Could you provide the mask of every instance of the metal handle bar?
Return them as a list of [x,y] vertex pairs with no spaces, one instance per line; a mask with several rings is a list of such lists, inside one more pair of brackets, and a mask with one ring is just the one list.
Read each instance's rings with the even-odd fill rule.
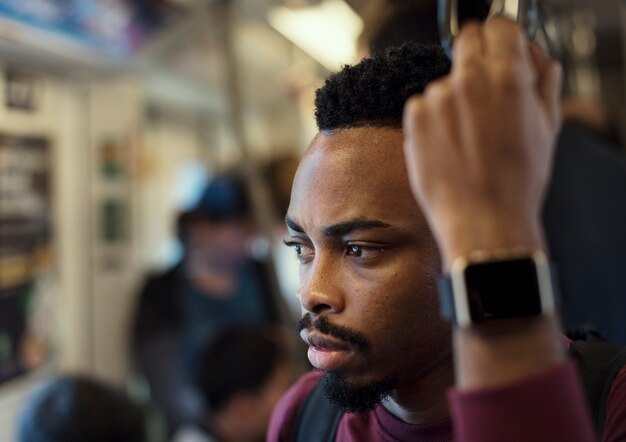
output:
[[[504,15],[511,18],[521,25],[525,29],[529,39],[533,39],[542,21],[542,15],[537,0],[494,0],[491,5],[488,16]],[[439,29],[441,41],[445,51],[449,58],[452,58],[452,47],[454,40],[459,34],[462,23],[459,14],[458,0],[438,0],[438,15]]]

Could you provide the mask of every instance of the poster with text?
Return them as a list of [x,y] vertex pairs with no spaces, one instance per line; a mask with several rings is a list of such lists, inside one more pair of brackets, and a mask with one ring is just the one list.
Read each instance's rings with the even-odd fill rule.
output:
[[51,192],[50,188],[51,170],[51,155],[49,142],[46,138],[8,135],[0,134],[0,383],[15,377],[41,364],[47,356],[46,331],[42,331],[41,321],[46,322],[48,314],[39,312],[41,287],[51,270]]

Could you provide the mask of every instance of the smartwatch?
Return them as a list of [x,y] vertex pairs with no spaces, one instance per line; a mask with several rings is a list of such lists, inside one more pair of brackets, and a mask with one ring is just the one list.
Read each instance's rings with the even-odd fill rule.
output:
[[438,283],[442,317],[461,327],[465,327],[498,320],[541,316],[555,314],[556,287],[553,268],[542,251],[516,251],[504,250],[492,252],[475,252],[466,257],[457,258],[453,263],[450,275],[443,275]]

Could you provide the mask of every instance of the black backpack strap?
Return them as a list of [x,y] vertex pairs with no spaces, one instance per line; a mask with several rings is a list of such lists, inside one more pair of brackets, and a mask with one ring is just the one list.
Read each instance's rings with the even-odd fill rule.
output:
[[580,341],[575,341],[570,345],[569,352],[578,365],[587,399],[598,435],[602,435],[606,418],[606,405],[613,381],[621,370],[626,364],[626,347],[602,341],[598,339],[593,339],[586,342]]
[[318,381],[318,383],[305,399],[299,410],[293,432],[294,437],[293,442],[334,442],[340,421],[344,413],[332,405],[325,396]]

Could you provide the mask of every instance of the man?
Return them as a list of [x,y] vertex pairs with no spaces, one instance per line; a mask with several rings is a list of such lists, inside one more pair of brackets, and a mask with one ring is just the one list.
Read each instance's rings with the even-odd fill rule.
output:
[[179,216],[177,232],[185,250],[182,262],[161,274],[148,278],[139,297],[132,333],[133,353],[139,369],[146,377],[150,385],[153,401],[164,413],[171,431],[182,423],[193,419],[195,415],[193,396],[185,387],[186,367],[208,337],[225,326],[237,324],[264,324],[278,321],[278,295],[274,293],[264,264],[251,258],[248,248],[252,233],[252,209],[243,179],[236,172],[217,174],[212,178],[195,207]]
[[[539,213],[560,120],[558,102],[559,68],[527,44],[519,28],[505,19],[494,19],[483,27],[474,24],[463,29],[455,47],[455,64],[451,74],[445,58],[438,50],[405,46],[347,68],[328,79],[316,98],[319,133],[305,154],[296,176],[286,222],[290,232],[287,244],[293,247],[300,261],[301,288],[298,294],[304,314],[298,329],[309,346],[308,357],[318,371],[305,375],[283,398],[275,410],[268,434],[269,441],[300,440],[299,418],[318,382],[332,403],[344,410],[332,439],[344,441],[442,441],[446,440],[593,441],[593,433],[573,364],[565,361],[565,348],[548,301],[540,300],[541,311],[528,317],[500,310],[498,319],[481,324],[450,314],[458,325],[452,330],[439,316],[436,285],[442,269],[447,275],[464,260],[478,260],[476,251],[493,259],[482,264],[508,263],[497,259],[499,253],[541,254],[544,249]],[[621,371],[612,385],[604,428],[604,440],[619,440],[624,434],[625,409],[618,403],[626,398],[626,370]],[[430,82],[427,92],[407,106],[405,135],[402,130],[403,106],[411,95],[421,93]],[[456,382],[456,387],[447,404],[446,391]],[[470,297],[462,304],[473,313]],[[531,286],[525,286],[518,297],[520,301]],[[463,299],[454,285],[454,300]],[[542,294],[551,295],[551,290],[537,289]]]

